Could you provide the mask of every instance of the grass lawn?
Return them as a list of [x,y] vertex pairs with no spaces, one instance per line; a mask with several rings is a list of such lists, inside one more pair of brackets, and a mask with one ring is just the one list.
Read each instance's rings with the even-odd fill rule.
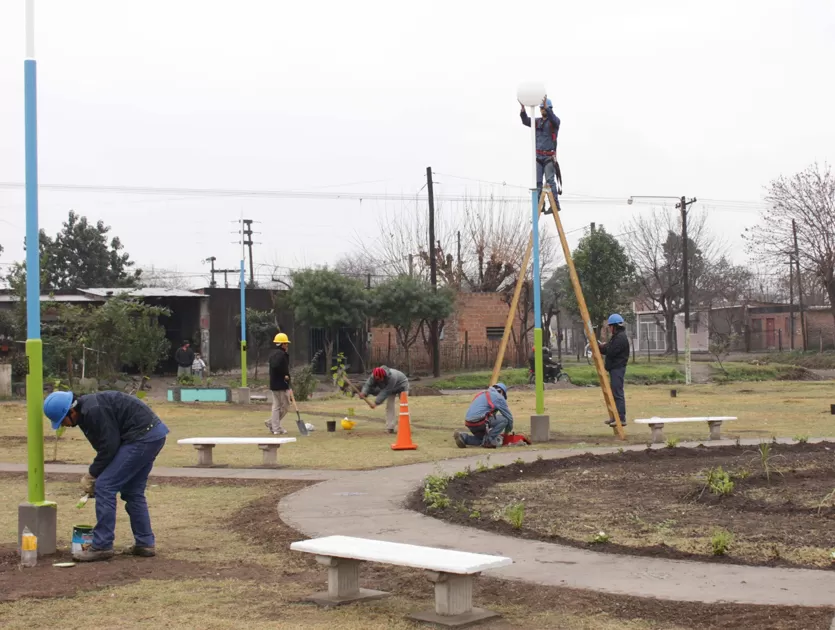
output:
[[[294,468],[360,469],[436,460],[473,454],[472,449],[457,449],[451,438],[452,431],[463,427],[463,416],[472,396],[463,394],[450,396],[411,396],[410,405],[416,451],[391,451],[393,437],[383,432],[384,409],[370,410],[359,399],[335,398],[301,403],[302,418],[317,427],[313,434],[279,450],[279,462]],[[725,436],[760,437],[805,435],[827,437],[835,436],[835,426],[828,408],[835,400],[835,384],[828,382],[761,382],[678,386],[678,396],[671,399],[668,386],[626,386],[628,418],[727,415],[740,417],[722,427]],[[152,402],[153,407],[173,431],[157,462],[161,466],[193,466],[197,460],[193,447],[176,445],[176,439],[190,437],[267,435],[263,423],[269,413],[267,405],[242,406],[215,404],[179,404]],[[618,444],[603,422],[606,416],[599,387],[545,390],[545,410],[551,417],[552,443],[528,448],[578,447]],[[4,403],[0,405],[0,462],[26,462],[25,406],[20,403]],[[94,453],[79,430],[68,430],[59,443],[58,460],[69,463],[90,463]],[[216,447],[215,462],[236,467],[260,465],[261,452],[254,446]],[[529,431],[528,419],[535,411],[534,392],[528,388],[510,391],[509,404],[517,419],[517,431]],[[706,439],[707,428],[697,424],[669,425],[665,430],[666,436],[684,439]],[[343,431],[338,424],[336,433],[325,432],[326,419],[347,415],[349,406],[355,408],[358,425],[352,432]],[[629,443],[645,443],[651,434],[645,426],[628,425],[626,432]],[[45,423],[45,453],[47,462],[53,458],[54,434]],[[297,436],[293,412],[285,420],[291,436]]]
[[[114,560],[59,569],[43,558],[35,569],[18,570],[15,562],[16,510],[12,505],[0,512],[0,627],[10,630],[45,630],[59,626],[68,630],[102,630],[114,628],[227,629],[238,628],[300,630],[400,630],[423,628],[404,619],[407,613],[432,607],[432,587],[421,570],[365,564],[362,571],[363,587],[391,590],[391,598],[327,610],[301,602],[303,597],[324,587],[327,572],[308,555],[289,552],[290,542],[303,538],[280,521],[274,508],[279,497],[300,487],[298,482],[201,483],[197,485],[161,480],[147,489],[159,555],[152,560],[117,556]],[[581,630],[698,630],[738,628],[742,625],[788,630],[828,628],[831,612],[813,609],[692,604],[659,600],[648,600],[508,582],[483,577],[476,581],[475,601],[501,613],[504,618],[483,626],[487,630],[510,630],[515,628]],[[70,507],[77,497],[76,484],[47,478],[50,497],[59,502],[59,548],[69,545],[71,524],[90,518],[92,505],[80,513]],[[21,476],[0,475],[0,495],[8,497],[24,496],[26,483]],[[122,510],[118,511],[117,544],[129,543],[129,528]]]

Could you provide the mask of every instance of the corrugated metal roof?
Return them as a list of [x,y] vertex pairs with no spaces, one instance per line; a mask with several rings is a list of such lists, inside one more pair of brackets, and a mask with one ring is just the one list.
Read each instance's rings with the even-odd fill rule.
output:
[[206,297],[206,295],[186,290],[165,288],[161,287],[145,287],[140,289],[122,288],[98,288],[78,289],[82,293],[105,298],[125,294],[135,297],[141,298],[145,297],[150,298],[167,297],[172,298],[193,298]]
[[[103,299],[95,296],[83,295],[40,295],[40,301],[43,302],[77,303],[96,303],[103,302]],[[0,303],[11,303],[19,301],[16,295],[4,294],[0,294]]]

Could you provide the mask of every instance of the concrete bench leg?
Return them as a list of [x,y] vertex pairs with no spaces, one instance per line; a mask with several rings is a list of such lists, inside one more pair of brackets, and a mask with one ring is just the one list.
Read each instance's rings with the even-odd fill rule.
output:
[[258,446],[263,452],[263,466],[273,466],[277,465],[277,451],[280,446],[279,444],[262,444]]
[[198,458],[197,466],[204,467],[211,467],[213,464],[213,456],[212,456],[214,445],[202,445],[198,444],[193,446],[197,450]]
[[360,561],[317,555],[316,562],[328,568],[328,591],[312,594],[306,599],[321,606],[330,607],[358,601],[378,599],[388,596],[387,592],[359,588],[359,571]]
[[708,421],[708,424],[710,432],[709,439],[712,440],[721,440],[721,435],[720,430],[722,423],[721,421]]
[[497,613],[478,608],[472,607],[473,581],[477,574],[471,575],[459,575],[440,572],[429,571],[428,576],[435,586],[435,611],[426,611],[410,615],[410,619],[453,628],[460,628],[499,616]]
[[654,424],[648,424],[652,432],[652,442],[656,444],[665,442],[663,431],[664,423],[658,423]]

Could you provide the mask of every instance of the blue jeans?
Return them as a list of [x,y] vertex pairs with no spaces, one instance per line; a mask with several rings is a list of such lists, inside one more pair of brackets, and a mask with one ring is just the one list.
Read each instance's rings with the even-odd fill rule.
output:
[[147,480],[157,456],[165,444],[165,437],[151,442],[139,442],[123,444],[112,461],[96,480],[95,491],[97,522],[93,531],[92,547],[96,549],[112,549],[115,534],[116,512],[116,494],[120,493],[129,517],[136,546],[151,547],[155,545],[145,494]]
[[626,410],[624,390],[624,384],[626,367],[613,369],[609,373],[612,392],[620,420],[622,425],[626,425]]
[[544,162],[542,157],[537,157],[537,171],[536,175],[537,187],[537,197],[541,197],[542,182],[544,177],[547,182],[555,199],[557,199],[558,189],[556,184],[554,163],[553,158],[549,156],[544,158]]
[[512,423],[507,420],[504,416],[497,414],[488,418],[488,423],[479,427],[470,428],[471,433],[462,433],[461,435],[465,444],[469,446],[482,446],[486,444],[498,447],[502,446],[503,439],[502,437],[503,433],[512,431]]

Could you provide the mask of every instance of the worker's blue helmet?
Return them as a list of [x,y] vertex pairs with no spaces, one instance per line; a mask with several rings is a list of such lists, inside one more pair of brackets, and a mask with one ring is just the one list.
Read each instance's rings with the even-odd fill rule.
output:
[[493,387],[498,390],[501,391],[505,398],[507,397],[507,391],[508,391],[507,387],[504,383],[500,382],[496,383]]
[[73,398],[72,392],[57,391],[48,395],[44,402],[43,409],[44,413],[51,422],[53,430],[57,430],[60,427],[63,420],[67,415],[72,406]]
[[[551,99],[546,99],[545,102],[545,107],[550,108],[552,108],[552,103]],[[541,104],[540,107],[543,107]]]
[[610,315],[608,319],[608,325],[624,325],[624,318],[619,314],[615,313]]

